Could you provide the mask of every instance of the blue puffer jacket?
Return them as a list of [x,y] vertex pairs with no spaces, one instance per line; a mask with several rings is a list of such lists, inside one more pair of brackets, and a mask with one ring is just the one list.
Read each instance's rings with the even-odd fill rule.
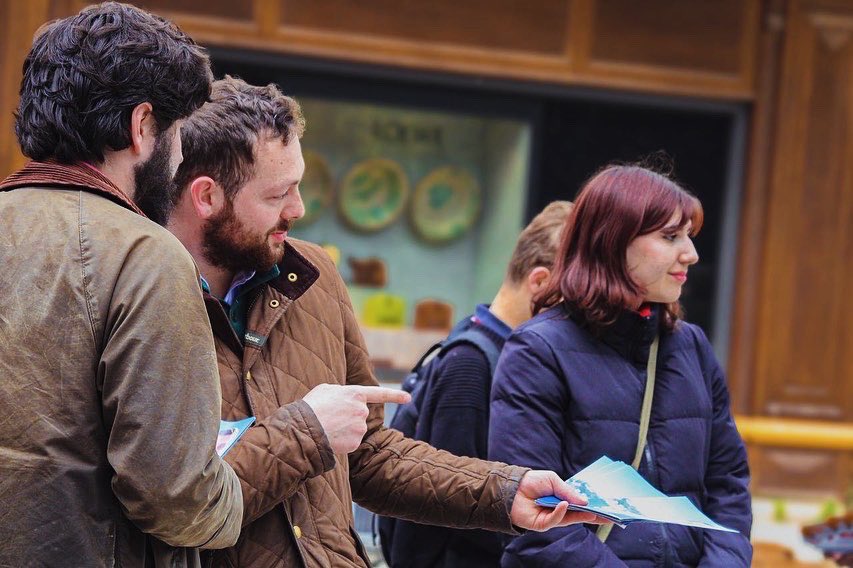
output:
[[[682,321],[673,333],[661,335],[653,403],[645,453],[638,472],[666,495],[685,495],[716,522],[737,530],[739,534],[654,523],[633,523],[625,529],[614,527],[605,546],[595,537],[594,526],[576,525],[541,533],[528,533],[509,542],[502,558],[502,567],[551,567],[555,566],[592,567],[615,566],[654,567],[709,566],[730,568],[750,565],[752,551],[749,539],[752,516],[748,489],[749,473],[744,445],[733,423],[724,375],[702,330]],[[649,349],[657,328],[657,307],[650,318],[628,311],[596,338],[570,317],[563,306],[543,312],[516,330],[504,347],[492,386],[489,458],[539,469],[552,469],[565,479],[604,455],[630,464],[635,455]]]

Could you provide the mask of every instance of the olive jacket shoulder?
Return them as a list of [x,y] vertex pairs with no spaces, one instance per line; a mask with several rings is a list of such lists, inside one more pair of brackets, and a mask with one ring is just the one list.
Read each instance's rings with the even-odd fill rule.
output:
[[59,566],[63,565],[100,566],[199,565],[195,547],[222,547],[235,543],[241,524],[242,500],[236,475],[214,452],[220,395],[214,350],[192,258],[169,232],[137,213],[134,206],[105,178],[83,166],[32,164],[0,185],[0,423],[0,531],[5,536],[0,551],[0,566]]

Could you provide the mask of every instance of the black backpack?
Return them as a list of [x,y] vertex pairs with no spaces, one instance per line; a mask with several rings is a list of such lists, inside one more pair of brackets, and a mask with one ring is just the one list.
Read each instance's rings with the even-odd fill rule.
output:
[[[473,323],[470,315],[457,323],[446,338],[430,347],[417,362],[402,383],[402,389],[411,394],[412,398],[410,402],[397,408],[389,426],[403,433],[406,437],[416,438],[417,429],[423,403],[434,382],[434,372],[442,355],[457,345],[464,343],[471,344],[484,354],[488,362],[491,376],[494,373],[500,351],[491,339],[482,331],[482,327]],[[390,562],[392,545],[397,519],[378,515],[378,530],[382,550],[386,560]]]

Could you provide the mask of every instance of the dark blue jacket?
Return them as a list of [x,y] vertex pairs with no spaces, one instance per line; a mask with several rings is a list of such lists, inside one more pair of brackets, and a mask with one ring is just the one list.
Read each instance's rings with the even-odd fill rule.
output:
[[[489,425],[489,395],[492,377],[490,365],[483,352],[471,344],[463,343],[452,347],[440,355],[435,368],[431,370],[433,383],[423,402],[415,439],[425,441],[437,448],[449,451],[455,455],[483,458],[488,454],[487,437]],[[482,530],[452,529],[397,520],[389,557],[385,559],[392,568],[473,568],[498,566],[501,553],[501,541],[498,534]],[[503,346],[504,338],[485,326],[479,326],[480,332],[493,343],[498,352]]]
[[[702,330],[682,321],[673,333],[661,335],[652,410],[646,450],[638,472],[666,495],[685,495],[716,522],[737,530],[740,534],[655,523],[633,523],[625,529],[614,527],[605,546],[599,542],[592,526],[576,525],[540,533],[529,533],[511,540],[504,552],[502,567],[572,566],[577,568],[611,566],[654,567],[708,566],[732,568],[751,565],[750,529],[752,520],[747,459],[744,445],[733,423],[724,375]],[[489,459],[540,469],[552,469],[566,479],[603,455],[631,464],[636,450],[649,347],[657,330],[656,312],[649,318],[628,311],[596,338],[570,317],[563,306],[542,313],[516,330],[504,347],[493,382],[489,444]]]

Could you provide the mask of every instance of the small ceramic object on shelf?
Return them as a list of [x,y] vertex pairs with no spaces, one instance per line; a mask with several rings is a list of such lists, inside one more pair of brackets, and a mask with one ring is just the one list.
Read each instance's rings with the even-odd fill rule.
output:
[[414,323],[413,328],[420,330],[435,330],[448,331],[452,328],[453,322],[453,306],[447,302],[434,299],[425,299],[418,302],[415,307]]
[[404,209],[409,195],[409,184],[407,176],[401,166],[393,160],[382,158],[372,158],[358,163],[349,170],[341,184],[338,199],[338,209],[345,222],[354,229],[365,232],[374,232],[386,228],[396,220]]
[[443,166],[433,170],[418,183],[413,195],[410,210],[411,224],[416,234],[426,242],[434,244],[444,244],[449,243],[465,235],[475,224],[479,216],[482,205],[481,189],[477,181],[471,173],[462,168],[454,166]]
[[334,195],[334,180],[326,161],[319,153],[307,149],[303,154],[305,165],[305,171],[299,187],[305,210],[304,216],[297,222],[301,225],[308,225],[320,217],[331,205]]
[[405,323],[405,300],[402,296],[379,292],[368,297],[364,302],[363,315],[363,322],[366,326],[375,327],[403,327]]
[[387,285],[387,269],[386,264],[382,259],[375,257],[360,258],[348,257],[348,263],[352,272],[352,283],[359,286],[382,288]]

